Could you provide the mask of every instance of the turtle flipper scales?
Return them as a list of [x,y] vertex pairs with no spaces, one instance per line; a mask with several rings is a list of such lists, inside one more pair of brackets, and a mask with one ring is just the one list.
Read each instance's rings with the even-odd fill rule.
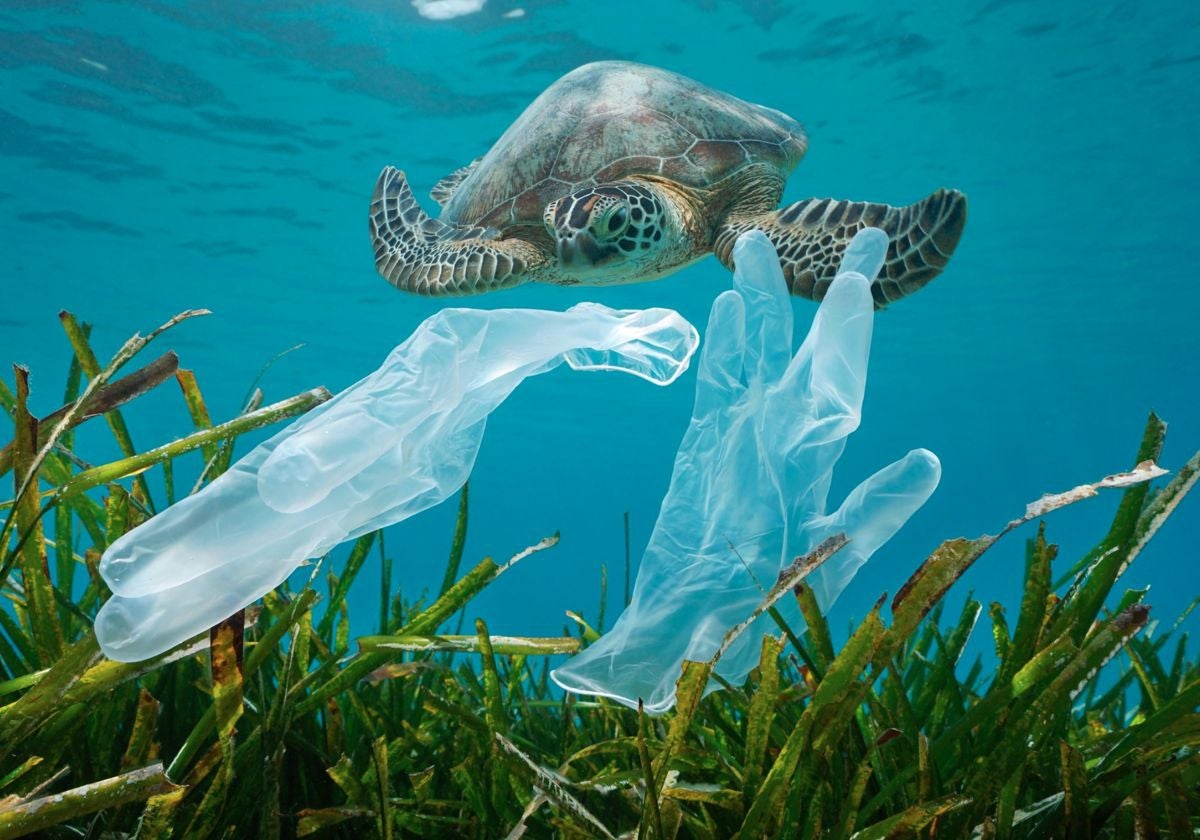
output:
[[878,309],[923,287],[945,267],[960,239],[966,219],[967,198],[959,191],[940,189],[919,202],[901,208],[883,204],[829,199],[806,199],[778,211],[733,217],[718,228],[713,250],[724,264],[732,269],[732,250],[738,235],[750,229],[761,229],[775,245],[791,293],[820,302],[833,279],[846,246],[857,232],[866,227],[879,227],[890,236],[886,261],[871,289]]
[[400,290],[431,296],[474,294],[514,286],[526,281],[528,272],[547,262],[547,256],[534,245],[519,239],[499,239],[499,232],[492,228],[452,225],[430,217],[420,208],[407,183],[404,173],[388,166],[379,176],[371,202],[369,224],[377,271]]

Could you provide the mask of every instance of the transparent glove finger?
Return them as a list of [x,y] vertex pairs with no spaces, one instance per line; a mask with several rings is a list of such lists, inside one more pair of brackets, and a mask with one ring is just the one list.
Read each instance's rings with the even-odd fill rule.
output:
[[880,470],[861,483],[850,493],[836,512],[812,521],[807,529],[808,542],[815,546],[828,537],[838,533],[845,533],[850,539],[849,544],[818,569],[812,579],[813,588],[822,607],[828,609],[857,571],[882,545],[886,543],[925,502],[939,483],[941,472],[940,462],[931,451],[918,449],[910,452],[903,458]]
[[840,274],[832,283],[815,317],[807,337],[781,382],[781,389],[811,390],[813,416],[818,420],[831,416],[858,415],[863,401],[873,325],[874,306],[867,281],[860,274]]
[[771,385],[777,382],[787,368],[791,357],[793,319],[791,299],[775,247],[762,231],[750,231],[738,237],[733,250],[733,257],[736,268],[734,278],[735,288],[745,300],[745,322],[746,326],[745,349],[747,378]]
[[862,275],[869,283],[873,283],[885,260],[889,241],[887,234],[880,228],[865,228],[857,233],[848,245],[843,254],[838,273],[857,273]]
[[874,305],[869,286],[883,264],[888,242],[886,234],[877,228],[867,228],[857,234],[846,249],[839,272],[825,298],[831,306],[822,305],[808,339],[814,342],[812,357],[814,395],[817,399],[816,411],[821,416],[847,414],[856,418],[847,434],[855,428],[864,396],[873,326]]
[[873,322],[874,305],[870,293],[870,284],[883,264],[888,243],[887,234],[876,228],[866,228],[855,235],[847,247],[838,274],[828,289],[807,336],[790,363],[781,383],[781,390],[802,393],[813,384],[814,410],[818,417],[847,413],[857,415],[863,399]]
[[766,415],[766,427],[776,431],[771,443],[784,476],[793,510],[823,513],[832,472],[843,451],[845,439],[859,426],[864,395],[874,310],[868,284],[860,274],[840,274],[831,285],[804,342],[777,388],[772,391]]
[[204,574],[183,585],[136,597],[115,595],[106,602],[96,616],[94,628],[102,652],[111,659],[123,662],[134,662],[148,659],[200,634],[254,601],[283,582],[292,569],[243,562],[230,570],[222,569]]
[[718,296],[712,307],[698,366],[694,418],[701,418],[734,404],[744,390],[743,369],[745,342],[745,318],[744,301],[738,292],[728,290]]
[[694,326],[674,310],[658,308],[642,310],[612,310],[595,303],[583,303],[571,308],[570,313],[584,314],[590,317],[607,315],[619,319],[604,343],[599,346],[578,347],[567,351],[564,357],[570,367],[577,370],[621,371],[635,375],[659,385],[670,385],[687,369],[699,341],[699,335]]
[[318,513],[284,514],[270,509],[257,492],[256,472],[269,450],[270,441],[262,444],[201,491],[182,500],[114,541],[106,550],[100,562],[100,573],[115,595],[140,597],[174,587],[212,571],[247,563],[259,567],[283,564],[283,577],[306,557],[314,556],[331,524],[328,508]]

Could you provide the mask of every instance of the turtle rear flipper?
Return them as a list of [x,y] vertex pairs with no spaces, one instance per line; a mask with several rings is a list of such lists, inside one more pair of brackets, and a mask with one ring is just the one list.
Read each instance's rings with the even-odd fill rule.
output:
[[371,202],[369,224],[377,270],[388,281],[402,290],[431,296],[472,294],[510,287],[525,282],[527,272],[544,264],[547,258],[536,246],[518,239],[499,239],[499,232],[493,228],[452,225],[430,217],[420,208],[407,183],[404,173],[388,166],[379,176]]
[[481,155],[468,164],[455,170],[437,182],[430,192],[430,197],[434,199],[440,206],[445,207],[461,184],[478,166],[483,159]]
[[774,244],[791,293],[820,302],[834,277],[844,249],[857,232],[866,227],[879,227],[890,236],[886,261],[871,289],[877,309],[918,290],[939,274],[949,260],[961,236],[966,218],[966,197],[958,191],[939,189],[928,197],[909,206],[897,208],[884,204],[827,199],[806,199],[778,211],[733,217],[718,229],[713,251],[726,266],[733,269],[732,254],[734,242],[742,232],[760,228]]

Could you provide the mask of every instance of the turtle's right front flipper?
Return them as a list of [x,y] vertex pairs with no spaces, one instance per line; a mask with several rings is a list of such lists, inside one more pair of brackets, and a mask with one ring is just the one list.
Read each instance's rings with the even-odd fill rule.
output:
[[923,200],[901,208],[884,204],[827,199],[806,199],[778,211],[733,217],[718,229],[713,250],[722,263],[733,269],[733,245],[741,233],[755,229],[763,230],[775,247],[786,279],[793,294],[820,301],[832,281],[846,246],[858,231],[866,227],[880,227],[889,237],[886,261],[871,289],[877,309],[918,290],[941,272],[958,244],[966,219],[966,197],[959,191],[939,189]]
[[407,184],[404,173],[388,166],[379,176],[371,202],[369,223],[377,271],[400,290],[431,296],[475,294],[514,286],[526,281],[528,272],[544,264],[548,257],[535,246],[518,239],[499,239],[496,229],[448,224],[428,216],[420,207]]

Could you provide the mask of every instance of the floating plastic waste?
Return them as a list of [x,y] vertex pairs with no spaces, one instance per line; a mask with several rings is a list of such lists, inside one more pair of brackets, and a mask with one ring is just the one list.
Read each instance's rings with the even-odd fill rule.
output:
[[[734,247],[735,288],[720,295],[714,303],[699,364],[694,413],[677,454],[671,483],[639,569],[630,604],[610,631],[551,675],[568,691],[606,696],[635,708],[640,697],[649,713],[662,713],[672,707],[683,660],[710,660],[729,630],[751,614],[789,562],[840,532],[851,541],[807,579],[823,608],[828,608],[867,559],[925,502],[940,480],[940,463],[929,450],[915,450],[858,485],[835,512],[825,513],[831,478],[848,436],[859,426],[873,322],[873,303],[869,286],[884,261],[888,240],[882,230],[868,228],[856,234],[799,350],[791,356],[793,311],[774,247],[760,231],[742,235]],[[723,654],[715,670],[722,678],[738,685],[757,663],[761,633],[775,630],[764,615]],[[804,626],[794,599],[784,599],[779,606],[792,628]]]
[[577,370],[621,370],[660,385],[670,384],[686,369],[698,343],[698,333],[682,316],[670,309],[619,311],[587,302],[565,311],[445,309],[427,320],[387,357],[382,367],[257,447],[211,484],[121,537],[104,553],[99,570],[114,594],[97,615],[95,629],[103,652],[113,660],[136,661],[149,658],[207,629],[277,586],[304,560],[322,555],[338,543],[407,518],[446,499],[465,483],[475,460],[488,416],[524,379],[566,363]]

